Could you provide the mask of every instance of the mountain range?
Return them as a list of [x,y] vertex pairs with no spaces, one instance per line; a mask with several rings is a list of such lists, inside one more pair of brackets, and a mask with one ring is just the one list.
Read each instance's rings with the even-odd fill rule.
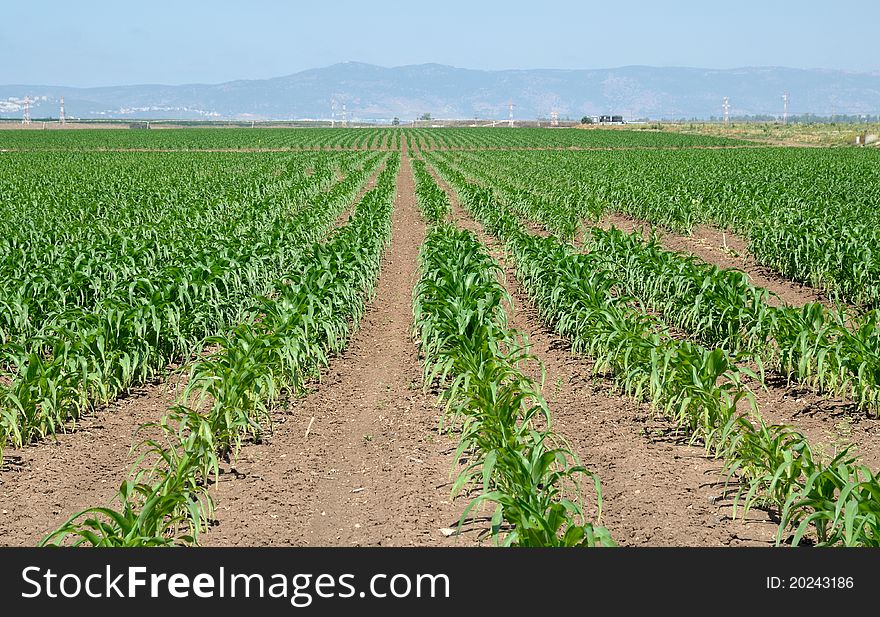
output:
[[629,119],[705,119],[722,114],[722,97],[729,97],[731,115],[781,115],[784,92],[790,93],[789,114],[880,114],[880,73],[857,73],[837,70],[758,67],[723,69],[634,66],[606,69],[472,70],[437,64],[422,64],[389,68],[355,62],[346,62],[271,79],[234,81],[218,84],[156,85],[152,84],[83,88],[35,85],[0,85],[0,118],[21,118],[26,95],[31,100],[30,111],[33,118],[57,117],[62,96],[68,118],[184,119],[233,120],[342,119],[343,111],[351,121],[386,121],[396,116],[405,120],[429,113],[435,118],[507,119],[511,101],[516,119],[548,118],[554,110],[562,118],[578,119],[584,115],[620,114]]

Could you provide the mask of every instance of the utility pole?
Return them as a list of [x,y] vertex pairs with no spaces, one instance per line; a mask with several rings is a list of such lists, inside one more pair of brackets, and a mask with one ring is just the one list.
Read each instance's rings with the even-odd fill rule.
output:
[[783,125],[787,124],[788,113],[789,93],[785,92],[783,95],[783,101],[784,105],[783,112],[783,120],[782,118]]
[[22,125],[31,125],[30,106],[30,100],[27,94],[24,100],[24,108],[22,120]]
[[723,110],[724,124],[727,125],[729,124],[729,112],[730,110],[729,97],[725,96],[723,99]]
[[60,108],[59,121],[62,126],[66,123],[65,108],[64,103],[64,99],[63,95],[60,99]]
[[511,128],[515,127],[514,126],[514,120],[513,111],[514,105],[511,98],[508,104],[509,111],[508,122],[508,126]]

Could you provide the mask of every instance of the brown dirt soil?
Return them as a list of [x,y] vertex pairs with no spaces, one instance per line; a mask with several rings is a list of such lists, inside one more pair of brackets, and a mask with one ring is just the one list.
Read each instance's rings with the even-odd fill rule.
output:
[[[748,274],[752,285],[765,288],[777,295],[780,300],[794,306],[801,306],[809,302],[821,302],[828,303],[827,297],[819,290],[793,281],[759,264],[747,251],[747,242],[738,236],[709,226],[702,225],[695,228],[689,237],[656,228],[661,244],[668,250],[691,253],[704,261],[722,268],[733,268],[741,270]],[[647,235],[651,228],[651,224],[620,214],[608,214],[602,218],[599,225],[606,229],[613,225],[629,233],[642,228]],[[779,305],[778,301],[771,298],[771,304]]]
[[609,381],[593,375],[593,367],[589,360],[571,353],[569,344],[545,326],[516,279],[514,270],[498,241],[489,236],[460,206],[454,191],[434,174],[451,197],[455,222],[477,234],[504,268],[506,286],[514,301],[509,324],[527,336],[533,352],[543,364],[546,371],[544,393],[549,405],[555,431],[569,442],[584,464],[601,478],[604,495],[603,521],[619,544],[639,546],[766,546],[773,543],[777,528],[765,512],[755,510],[733,521],[732,499],[723,497],[725,477],[722,473],[722,463],[706,456],[703,449],[682,443],[673,435],[669,424],[655,417],[649,408],[613,392]]
[[110,504],[133,462],[129,451],[135,440],[134,431],[140,424],[158,420],[175,400],[182,381],[174,378],[164,383],[147,385],[134,390],[131,395],[117,400],[106,409],[85,418],[70,432],[59,435],[56,441],[45,441],[20,449],[10,449],[4,452],[0,481],[0,546],[34,546],[50,531],[58,527],[72,514],[87,507]]
[[439,413],[435,396],[421,392],[422,370],[412,332],[411,293],[417,277],[418,252],[426,230],[417,210],[409,160],[404,152],[398,183],[391,245],[386,253],[376,295],[344,354],[332,360],[320,383],[306,397],[293,401],[287,413],[277,412],[275,430],[268,443],[245,447],[233,473],[224,474],[215,492],[218,526],[204,537],[208,545],[358,545],[472,545],[480,541],[475,530],[448,538],[440,529],[454,527],[466,503],[464,498],[450,499],[449,472],[453,463],[454,438],[437,433]]
[[[850,402],[817,394],[795,384],[787,385],[783,379],[769,378],[766,390],[753,383],[749,384],[755,394],[759,411],[765,423],[789,425],[795,427],[806,436],[815,452],[832,458],[845,445],[853,445],[862,463],[876,471],[880,470],[880,419],[855,410],[854,405]],[[747,408],[747,404],[742,406],[744,412]]]

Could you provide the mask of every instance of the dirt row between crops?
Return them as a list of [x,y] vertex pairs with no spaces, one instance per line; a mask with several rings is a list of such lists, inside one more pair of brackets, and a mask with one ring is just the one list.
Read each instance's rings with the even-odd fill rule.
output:
[[133,389],[129,395],[116,400],[105,409],[84,418],[69,432],[24,448],[5,450],[0,475],[0,546],[34,546],[49,532],[62,524],[74,513],[89,507],[109,505],[133,463],[130,450],[135,441],[134,430],[142,424],[159,420],[180,394],[182,382],[175,377],[165,382],[146,385]]
[[266,444],[245,447],[233,473],[225,473],[215,491],[218,525],[203,538],[208,545],[374,546],[379,545],[471,545],[478,542],[476,530],[459,535],[448,535],[466,504],[465,499],[451,500],[449,478],[456,440],[437,432],[439,413],[434,395],[422,392],[422,371],[417,348],[412,339],[412,291],[417,278],[418,252],[425,236],[425,225],[418,213],[408,155],[404,154],[398,180],[391,244],[385,255],[375,297],[342,356],[333,358],[319,385],[303,398],[292,401],[287,410],[277,410],[274,432]]
[[743,519],[732,520],[731,500],[722,498],[725,478],[721,462],[707,457],[702,448],[689,446],[670,436],[671,426],[653,415],[650,409],[612,391],[610,381],[594,375],[592,363],[586,358],[570,353],[570,344],[544,325],[515,276],[515,272],[501,245],[463,210],[454,191],[434,173],[435,178],[452,199],[455,223],[477,235],[503,267],[506,287],[514,302],[509,318],[510,325],[527,336],[533,352],[543,364],[546,371],[544,394],[548,402],[555,431],[569,442],[584,464],[601,478],[604,493],[603,522],[620,545],[647,546],[766,546],[773,543],[777,527],[763,511],[752,511]]
[[[88,415],[65,433],[20,449],[6,449],[0,469],[0,545],[34,545],[48,532],[58,527],[72,514],[87,507],[109,505],[132,466],[131,446],[141,439],[134,431],[142,424],[159,420],[175,402],[186,382],[186,375],[174,374],[169,380],[140,386],[93,414]],[[335,223],[334,228],[343,224],[368,189],[374,186],[381,170],[381,165],[360,190],[358,196]]]

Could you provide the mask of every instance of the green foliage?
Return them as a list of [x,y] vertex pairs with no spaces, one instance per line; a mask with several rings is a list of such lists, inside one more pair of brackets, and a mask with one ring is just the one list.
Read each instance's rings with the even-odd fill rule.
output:
[[[741,148],[682,148],[674,150],[654,133],[646,133],[655,142],[638,144],[631,135],[620,135],[616,143],[609,137],[605,152],[542,151],[474,152],[439,153],[435,159],[466,174],[474,181],[493,188],[497,200],[567,241],[582,220],[595,220],[607,211],[622,213],[679,233],[689,234],[695,225],[706,223],[732,229],[748,239],[749,250],[759,262],[791,278],[828,291],[830,295],[867,308],[876,308],[880,299],[880,253],[874,248],[880,244],[880,171],[877,149],[805,149],[756,147],[740,141]],[[610,131],[614,133],[643,134],[635,131]],[[597,131],[576,131],[587,135]]]
[[416,196],[419,207],[429,222],[435,224],[442,222],[451,213],[451,207],[447,194],[436,183],[428,171],[423,160],[419,159],[412,159],[411,163],[416,185]]
[[[439,148],[486,148],[517,149],[525,147],[554,148],[679,148],[699,146],[726,146],[748,144],[743,140],[724,137],[653,131],[558,128],[551,131],[540,128],[520,128],[514,133],[496,128],[470,127],[402,129],[392,121],[392,127],[366,128],[315,127],[292,130],[288,128],[181,128],[143,131],[117,130],[36,131],[28,130],[4,130],[0,135],[0,149],[15,151],[52,151],[61,152],[127,150],[167,150],[190,151],[225,150],[308,150],[377,149],[382,142],[390,141],[393,149],[399,150],[401,139],[406,139],[411,146],[416,143],[430,143]],[[419,120],[426,122],[432,120],[431,114],[423,114]]]
[[723,348],[732,354],[746,354],[762,366],[772,368],[792,380],[825,392],[852,397],[860,406],[876,413],[880,411],[880,319],[877,311],[849,315],[844,309],[830,310],[819,303],[809,303],[799,308],[786,305],[770,306],[768,291],[751,285],[746,274],[740,271],[719,269],[690,255],[663,250],[654,236],[646,241],[639,232],[627,234],[617,229],[605,230],[593,228],[585,246],[597,259],[600,267],[616,277],[618,290],[634,296],[646,306],[661,314],[666,321],[690,332],[702,343]]

